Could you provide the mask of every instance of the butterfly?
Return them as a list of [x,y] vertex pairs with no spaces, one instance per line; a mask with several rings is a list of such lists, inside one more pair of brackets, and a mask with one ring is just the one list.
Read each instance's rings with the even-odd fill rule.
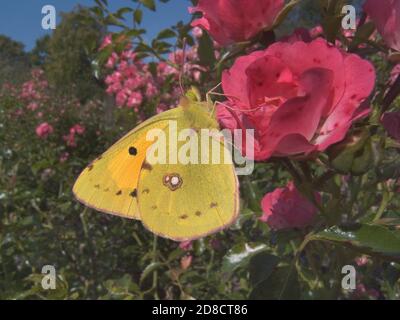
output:
[[[99,211],[128,218],[140,220],[145,227],[156,235],[177,241],[194,240],[219,231],[231,225],[237,219],[239,208],[239,188],[234,163],[221,161],[214,163],[200,161],[204,155],[194,155],[199,159],[198,163],[185,163],[169,161],[172,152],[187,155],[187,150],[181,150],[188,144],[184,138],[173,145],[168,138],[172,135],[169,123],[176,123],[176,132],[189,131],[189,135],[198,133],[204,129],[219,130],[219,126],[212,110],[212,103],[201,101],[198,91],[193,88],[182,97],[178,106],[148,119],[127,134],[84,169],[73,186],[73,192],[77,200],[87,206]],[[155,163],[149,160],[150,149],[155,146],[155,140],[149,139],[149,134],[153,132],[164,133],[167,138],[164,142],[167,148],[168,161],[164,163]],[[208,144],[215,146],[215,141],[222,145],[218,156],[226,156],[226,145],[210,134]],[[194,143],[200,145],[205,139],[201,139]],[[211,151],[215,150],[206,145],[205,149]]]

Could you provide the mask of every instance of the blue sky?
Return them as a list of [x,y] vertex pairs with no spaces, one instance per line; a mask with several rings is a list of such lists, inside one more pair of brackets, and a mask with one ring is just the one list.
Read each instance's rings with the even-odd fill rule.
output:
[[[0,7],[0,34],[4,34],[24,44],[27,50],[31,50],[35,44],[35,40],[49,32],[42,29],[41,24],[42,17],[41,10],[44,5],[52,5],[56,8],[57,13],[69,11],[79,4],[83,6],[92,6],[95,0],[1,0]],[[187,21],[191,18],[186,8],[191,4],[189,0],[170,0],[168,4],[159,3],[157,12],[146,11],[143,18],[143,25],[148,31],[148,36],[150,39],[160,30],[170,26],[181,20]],[[125,6],[134,5],[132,1],[128,0],[109,0],[111,11]]]

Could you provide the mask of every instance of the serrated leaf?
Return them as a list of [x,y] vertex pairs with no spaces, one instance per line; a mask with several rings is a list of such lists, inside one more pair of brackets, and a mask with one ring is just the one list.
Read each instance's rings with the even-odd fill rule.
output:
[[371,254],[377,254],[392,258],[400,259],[400,231],[395,231],[381,225],[371,224],[360,224],[350,229],[346,229],[335,226],[320,232],[314,235],[310,240],[320,240],[346,244],[352,246],[361,251]]
[[300,298],[300,289],[297,272],[293,266],[286,266],[278,269],[271,274],[268,278],[257,285],[252,291],[249,298],[252,300],[296,300]]
[[253,288],[268,278],[278,264],[280,259],[276,256],[270,254],[266,252],[260,252],[260,253],[252,257],[249,264],[250,282]]

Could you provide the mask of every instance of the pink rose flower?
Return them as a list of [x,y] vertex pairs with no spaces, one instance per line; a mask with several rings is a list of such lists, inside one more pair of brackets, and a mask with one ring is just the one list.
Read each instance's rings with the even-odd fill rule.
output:
[[62,153],[59,159],[60,163],[65,163],[69,158],[70,154],[67,152],[63,152],[65,153]]
[[388,112],[383,115],[381,120],[384,127],[388,133],[392,138],[400,142],[400,111],[396,111],[398,112]]
[[[291,182],[284,188],[277,188],[272,192],[265,195],[261,203],[262,209],[264,213],[260,220],[267,223],[272,229],[277,230],[291,228],[303,228],[311,224],[317,213],[317,208],[296,189],[293,182]],[[315,193],[316,200],[320,202],[320,197],[318,193]]]
[[400,0],[367,0],[364,6],[364,9],[371,19],[375,24],[379,32],[382,36],[386,43],[389,47],[395,50],[400,51]]
[[39,106],[38,103],[34,102],[32,102],[27,106],[27,110],[28,109],[32,111],[33,111],[37,110]]
[[200,27],[208,31],[210,34],[219,44],[224,45],[249,40],[262,30],[271,28],[277,16],[284,6],[284,0],[238,0],[234,1],[228,0],[200,0],[196,7],[189,8],[189,13],[202,12],[202,18],[197,19],[192,22],[192,27]]
[[45,122],[41,124],[36,128],[36,133],[38,137],[43,138],[47,138],[54,130],[52,126],[46,122]]
[[108,46],[112,44],[112,35],[110,34],[106,36],[105,36],[99,49],[100,50],[102,50]]
[[80,135],[84,134],[85,130],[85,127],[79,124],[77,124],[75,125],[70,129],[70,133],[73,134],[77,133],[76,134]]
[[203,30],[199,27],[194,27],[192,30],[192,35],[196,38],[201,38],[203,34]]
[[263,51],[257,51],[237,59],[231,69],[223,73],[222,84],[227,101],[219,105],[217,114],[222,126],[229,129],[255,129],[254,160],[264,160],[274,156],[306,156],[314,152],[324,151],[331,145],[341,141],[354,121],[370,112],[362,104],[371,93],[375,82],[375,71],[371,63],[353,54],[348,54],[329,44],[322,37],[308,43],[297,41],[292,43],[277,42]]

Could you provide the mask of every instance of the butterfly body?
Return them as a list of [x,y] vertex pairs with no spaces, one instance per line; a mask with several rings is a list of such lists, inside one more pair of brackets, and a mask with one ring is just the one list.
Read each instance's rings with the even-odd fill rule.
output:
[[[236,219],[238,212],[238,183],[233,164],[224,162],[210,163],[211,152],[218,153],[222,160],[226,155],[226,148],[215,137],[199,138],[199,133],[205,130],[218,130],[219,126],[216,120],[210,113],[210,105],[206,102],[200,102],[193,91],[181,100],[178,107],[162,113],[149,119],[127,134],[83,171],[72,188],[77,199],[84,204],[99,211],[129,218],[141,220],[146,228],[158,235],[178,241],[196,239],[225,228]],[[155,140],[160,145],[166,147],[165,162],[156,162],[148,155],[155,146]],[[149,139],[150,133],[162,134],[154,139]],[[222,147],[215,152],[215,146],[220,143]],[[182,132],[187,134],[182,138]],[[155,152],[159,157],[160,151]]]

